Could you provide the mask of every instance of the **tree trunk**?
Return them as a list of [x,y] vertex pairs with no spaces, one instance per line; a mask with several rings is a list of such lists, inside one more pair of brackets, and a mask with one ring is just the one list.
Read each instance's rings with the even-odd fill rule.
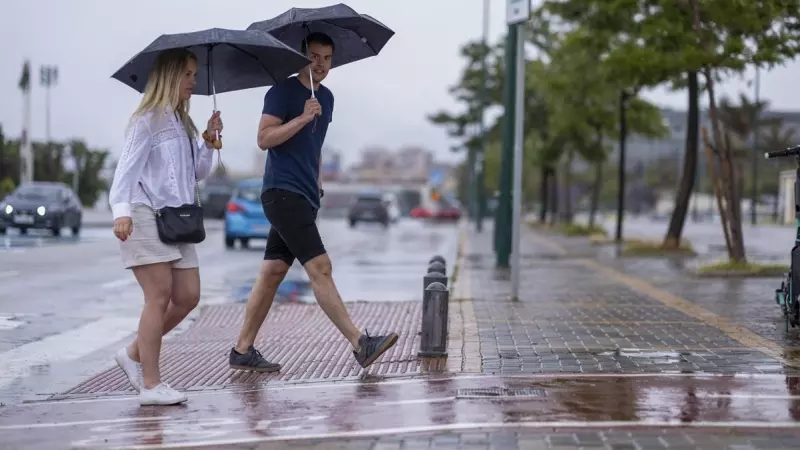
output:
[[667,249],[679,249],[683,230],[697,172],[699,114],[698,72],[692,71],[687,74],[688,80],[688,99],[687,130],[685,146],[685,153],[681,179],[675,199],[675,206],[672,213],[668,229],[662,246]]
[[707,159],[709,179],[715,198],[716,198],[726,246],[729,256],[732,248],[728,224],[728,215],[726,211],[727,206],[724,200],[723,192],[720,181],[716,173],[716,162],[714,158],[714,153],[709,142],[708,134],[705,126],[703,129],[703,140]]
[[571,171],[573,159],[573,152],[568,150],[564,165],[564,174],[563,178],[564,182],[564,205],[562,219],[562,223],[572,223],[573,218],[572,197],[572,182]]
[[546,222],[547,214],[549,203],[549,191],[548,187],[550,175],[548,167],[543,165],[541,169],[541,179],[540,196],[541,206],[539,214],[539,222],[543,224]]
[[617,213],[616,231],[615,238],[616,242],[622,242],[622,229],[624,216],[625,190],[625,174],[626,166],[625,157],[627,130],[626,113],[628,94],[625,90],[620,92],[619,105],[619,156],[618,179],[618,188]]
[[599,208],[599,200],[602,187],[602,175],[603,161],[595,162],[595,175],[590,202],[589,227],[592,228],[595,226],[597,212]]
[[554,168],[551,169],[550,184],[550,201],[551,207],[550,224],[552,225],[557,221],[560,207],[559,197],[558,180],[558,172]]
[[[725,196],[726,210],[719,213],[728,215],[727,219],[728,231],[730,238],[729,259],[733,262],[745,262],[746,258],[741,223],[740,204],[738,204],[735,171],[732,159],[732,151],[727,133],[723,133],[718,118],[713,75],[710,67],[706,66],[703,70],[709,102],[709,118],[720,164],[721,195]],[[690,0],[694,15],[694,29],[698,34],[701,30],[701,23],[700,12],[697,0]],[[701,42],[707,49],[708,43]]]

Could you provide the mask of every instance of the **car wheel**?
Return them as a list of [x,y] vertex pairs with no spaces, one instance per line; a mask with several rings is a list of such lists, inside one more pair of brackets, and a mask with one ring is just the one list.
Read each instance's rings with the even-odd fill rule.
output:
[[5,235],[7,232],[7,228],[0,228],[0,235]]
[[78,236],[80,233],[81,228],[81,224],[79,222],[78,224],[72,227],[71,230],[73,236]]
[[351,219],[349,222],[349,224],[350,228],[354,228],[356,225],[356,220]]
[[245,238],[241,238],[240,240],[241,248],[248,248],[249,243],[249,239]]
[[225,246],[230,249],[230,248],[234,248],[235,243],[235,239],[230,237],[225,236]]
[[51,229],[52,234],[57,237],[61,235],[61,228],[62,227],[58,226]]

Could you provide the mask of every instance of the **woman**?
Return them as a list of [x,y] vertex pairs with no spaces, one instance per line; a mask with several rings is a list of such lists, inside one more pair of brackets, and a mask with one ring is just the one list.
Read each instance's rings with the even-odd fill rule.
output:
[[141,103],[131,119],[124,148],[116,169],[109,195],[114,221],[113,230],[120,243],[122,258],[126,268],[131,269],[143,291],[145,303],[140,319],[137,337],[132,343],[118,352],[115,359],[139,394],[140,405],[167,405],[185,402],[187,397],[160,380],[159,362],[162,336],[179,324],[198,305],[200,294],[198,259],[194,244],[167,245],[160,241],[157,231],[154,210],[167,206],[177,206],[195,202],[196,181],[207,177],[211,169],[216,132],[223,130],[219,111],[211,115],[201,139],[189,113],[189,100],[196,83],[197,59],[190,51],[181,49],[165,51],[159,55],[150,74]]

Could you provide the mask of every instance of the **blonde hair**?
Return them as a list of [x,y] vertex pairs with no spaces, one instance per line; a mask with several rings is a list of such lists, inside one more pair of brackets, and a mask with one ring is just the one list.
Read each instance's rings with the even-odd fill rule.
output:
[[148,78],[143,97],[132,118],[135,118],[146,112],[158,109],[174,108],[186,131],[193,138],[197,138],[198,131],[189,114],[189,101],[180,99],[180,83],[190,60],[197,62],[196,56],[187,49],[170,49],[162,52],[158,55]]

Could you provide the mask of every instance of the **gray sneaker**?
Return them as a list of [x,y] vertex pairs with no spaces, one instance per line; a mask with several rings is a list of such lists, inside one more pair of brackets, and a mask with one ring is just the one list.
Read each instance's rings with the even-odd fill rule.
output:
[[235,348],[231,349],[229,358],[230,368],[238,370],[261,372],[269,373],[270,372],[276,372],[281,370],[281,365],[279,364],[270,362],[264,359],[261,353],[255,349],[253,345],[248,346],[248,352],[244,354],[237,352]]
[[367,332],[359,338],[360,351],[353,351],[354,356],[363,369],[370,365],[379,357],[396,343],[399,336],[395,333],[391,333],[385,336],[370,336]]

